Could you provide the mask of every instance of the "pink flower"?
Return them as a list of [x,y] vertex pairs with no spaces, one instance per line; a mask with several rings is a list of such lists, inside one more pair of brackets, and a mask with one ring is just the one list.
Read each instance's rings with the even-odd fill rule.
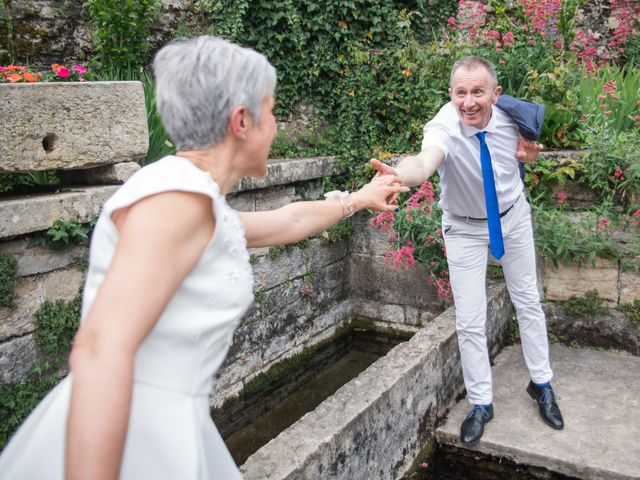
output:
[[599,221],[598,222],[598,232],[602,232],[607,228],[610,223],[610,221],[608,218],[604,218]]
[[385,260],[384,260],[386,264],[393,264],[395,270],[399,270],[403,265],[405,269],[412,269],[415,265],[415,259],[413,255],[415,248],[409,241],[405,246],[396,251],[388,252],[385,256]]
[[420,464],[420,468],[425,469],[429,468],[429,463],[428,463],[425,462]]
[[57,70],[56,75],[57,76],[64,79],[68,78],[70,74],[70,70],[69,69],[65,67],[62,67]]
[[567,198],[567,197],[561,190],[556,196],[556,201],[558,205],[561,205],[566,202]]
[[613,176],[610,178],[613,180],[624,181],[625,178],[623,174],[623,170],[618,168],[618,169],[615,170]]
[[383,212],[374,217],[370,222],[370,226],[378,229],[384,232],[388,232],[392,230],[394,226],[395,222],[395,218],[392,212]]
[[76,64],[71,68],[79,75],[84,75],[88,72],[87,71],[83,66]]
[[635,217],[640,218],[640,209],[637,209],[634,214]]
[[611,95],[611,94],[615,93],[616,90],[616,86],[614,82],[612,81],[607,81],[603,87],[603,91],[607,94]]

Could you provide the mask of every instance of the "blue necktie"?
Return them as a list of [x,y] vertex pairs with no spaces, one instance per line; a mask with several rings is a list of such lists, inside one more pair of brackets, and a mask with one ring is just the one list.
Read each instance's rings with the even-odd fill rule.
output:
[[480,149],[481,153],[480,158],[483,180],[485,201],[491,254],[497,259],[501,258],[505,253],[502,233],[498,201],[496,191],[490,153],[487,145],[485,141],[485,136],[486,132],[478,132],[476,135],[480,142]]

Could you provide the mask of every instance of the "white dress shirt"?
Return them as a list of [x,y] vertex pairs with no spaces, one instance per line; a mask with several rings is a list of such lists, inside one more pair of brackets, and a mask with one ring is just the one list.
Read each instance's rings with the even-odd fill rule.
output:
[[[439,206],[443,210],[452,214],[465,217],[487,218],[480,160],[480,143],[475,134],[481,130],[462,123],[453,102],[450,102],[443,106],[434,118],[425,125],[422,147],[434,146],[438,147],[446,154],[439,168],[441,192]],[[500,213],[512,206],[521,194],[524,187],[519,175],[518,164],[515,153],[519,138],[519,134],[516,124],[501,110],[493,105],[490,121],[484,130],[486,134],[486,142],[490,152]]]

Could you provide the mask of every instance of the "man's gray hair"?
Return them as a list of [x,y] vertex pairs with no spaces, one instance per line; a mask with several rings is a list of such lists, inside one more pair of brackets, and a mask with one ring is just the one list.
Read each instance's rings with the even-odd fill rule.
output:
[[198,150],[213,147],[225,137],[231,112],[238,106],[245,106],[252,117],[259,123],[263,99],[274,94],[276,83],[276,72],[265,56],[249,48],[244,48],[223,39],[209,36],[200,36],[189,39],[173,41],[162,48],[155,56],[154,67],[157,109],[166,130],[178,150]]
[[470,69],[481,67],[485,68],[489,74],[493,82],[493,86],[497,88],[498,84],[496,70],[493,64],[489,61],[481,57],[475,56],[467,56],[455,62],[451,70],[449,87],[453,87],[453,78],[457,70],[461,68]]

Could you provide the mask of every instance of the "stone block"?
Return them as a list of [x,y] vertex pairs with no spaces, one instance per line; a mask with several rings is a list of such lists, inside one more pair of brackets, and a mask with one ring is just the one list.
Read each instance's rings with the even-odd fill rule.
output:
[[276,188],[267,189],[257,192],[255,203],[255,211],[265,211],[277,209],[292,202],[292,200],[295,194],[295,189],[292,187],[280,187]]
[[0,307],[0,341],[30,333],[36,329],[35,313],[46,300],[54,301],[60,299],[71,300],[77,295],[84,280],[84,273],[74,268],[58,270],[44,274],[24,278],[16,288],[17,297],[15,309]]
[[363,212],[353,216],[354,233],[351,239],[351,248],[353,253],[371,255],[384,255],[391,250],[388,240],[388,235],[381,231],[370,226],[369,222],[373,217],[373,215]]
[[66,189],[58,193],[25,197],[16,197],[0,200],[0,238],[6,238],[49,229],[55,220],[74,220],[81,223],[89,221],[96,217],[105,201],[117,190],[118,186],[97,186],[72,189]]
[[34,340],[33,335],[26,335],[0,344],[0,384],[14,383],[23,380],[28,374],[33,366],[41,359],[41,355]]
[[608,306],[616,307],[618,301],[618,278],[619,272],[617,260],[597,258],[594,266],[589,263],[578,266],[560,264],[556,268],[550,260],[544,258],[544,284],[547,300],[567,300],[573,296],[580,297],[584,296],[586,292],[596,289],[600,298],[604,299]]
[[253,192],[238,192],[240,193],[232,194],[228,195],[226,199],[228,204],[234,209],[241,212],[252,212],[256,211],[256,194]]
[[[141,82],[95,82],[71,83],[40,83],[0,84],[0,119],[0,136],[3,140],[0,144],[0,171],[13,172],[35,170],[74,169],[116,163],[131,160],[145,156],[148,148],[148,133],[143,89]],[[26,120],[25,111],[29,117],[32,121]]]
[[622,270],[620,277],[620,293],[619,304],[625,304],[632,303],[636,300],[640,300],[640,271],[636,269],[630,269],[628,270]]
[[16,258],[18,265],[18,271],[19,275],[24,277],[52,271],[57,269],[64,268],[75,263],[80,259],[88,257],[88,247],[84,246],[74,246],[66,250],[56,251],[44,246],[29,246],[30,238],[23,238],[19,240],[16,240],[0,244],[0,250],[10,254]]
[[384,304],[374,301],[359,299],[354,299],[354,310],[357,316],[367,319],[379,320],[390,323],[402,324],[405,323],[405,314],[404,307],[400,305],[390,304]]
[[392,266],[385,264],[383,257],[353,254],[349,257],[351,262],[350,281],[353,297],[367,299],[387,304],[406,305],[418,308],[430,308],[434,305],[440,305],[441,301],[437,296],[437,292],[427,284],[428,272],[421,265],[417,265],[412,269],[395,270]]
[[110,165],[106,165],[83,170],[77,170],[61,171],[57,173],[62,185],[77,184],[101,185],[104,184],[119,184],[123,183],[131,177],[134,173],[140,169],[140,165],[135,162],[123,162]]

